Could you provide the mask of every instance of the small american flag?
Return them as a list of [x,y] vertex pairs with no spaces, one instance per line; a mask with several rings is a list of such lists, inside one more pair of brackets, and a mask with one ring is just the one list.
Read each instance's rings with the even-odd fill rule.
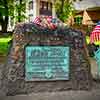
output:
[[40,17],[36,17],[33,22],[34,23],[38,25],[42,24],[41,23]]
[[100,20],[97,24],[97,25],[92,32],[90,36],[90,43],[93,43],[97,41],[100,41]]
[[53,30],[57,28],[58,27],[63,27],[64,25],[58,18],[51,16],[45,16],[41,15],[43,16],[39,16],[34,19],[33,22],[34,23],[42,27],[42,28],[46,28],[53,29]]

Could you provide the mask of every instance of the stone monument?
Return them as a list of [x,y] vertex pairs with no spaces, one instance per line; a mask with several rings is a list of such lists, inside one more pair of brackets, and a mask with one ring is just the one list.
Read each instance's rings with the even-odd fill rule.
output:
[[6,88],[5,87],[6,95],[27,94],[34,92],[36,93],[39,92],[50,92],[72,90],[89,90],[91,87],[91,79],[90,66],[85,48],[85,44],[84,35],[79,31],[66,27],[60,28],[60,27],[54,30],[51,30],[47,28],[42,29],[42,28],[35,24],[31,23],[25,23],[23,24],[19,24],[15,27],[13,35],[13,39],[11,47],[9,51],[8,58],[6,63],[4,67],[3,76],[4,74],[3,84]]

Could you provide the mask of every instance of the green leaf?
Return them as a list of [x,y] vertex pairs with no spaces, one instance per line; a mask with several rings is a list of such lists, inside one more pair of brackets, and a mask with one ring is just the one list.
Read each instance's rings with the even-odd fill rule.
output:
[[[56,0],[55,5],[56,11],[58,15],[58,16],[62,21],[66,21],[70,16],[74,15],[74,11],[75,11],[73,7],[72,2],[69,2],[69,0],[62,0]],[[63,6],[62,7],[62,2],[63,2],[64,1],[64,2]],[[62,10],[61,12],[61,8],[63,7],[63,12]]]

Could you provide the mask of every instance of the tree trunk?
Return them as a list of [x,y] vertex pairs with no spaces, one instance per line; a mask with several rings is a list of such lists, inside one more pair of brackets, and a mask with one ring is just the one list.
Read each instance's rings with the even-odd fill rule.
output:
[[8,20],[9,19],[8,14],[9,10],[8,12],[8,5],[7,0],[4,0],[5,13],[4,19],[2,15],[1,20],[2,20],[1,24],[2,30],[3,33],[7,32]]
[[[21,13],[20,7],[19,6],[18,17],[19,15],[18,22],[21,22],[21,17],[20,19]],[[19,0],[19,4],[21,7],[22,1],[22,0]]]
[[63,13],[64,1],[65,0],[61,0],[61,13]]
[[1,24],[2,30],[3,33],[7,32],[8,20],[8,16],[5,16],[5,18]]

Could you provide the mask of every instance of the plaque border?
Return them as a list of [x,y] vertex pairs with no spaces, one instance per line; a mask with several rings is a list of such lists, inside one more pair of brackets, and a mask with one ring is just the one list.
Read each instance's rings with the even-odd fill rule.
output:
[[[25,71],[24,69],[25,73],[24,72],[25,76],[25,81],[28,82],[42,81],[44,82],[48,81],[52,81],[50,82],[55,81],[69,81],[70,79],[70,69],[71,65],[70,67],[71,62],[70,57],[71,59],[71,47],[70,46],[66,44],[67,45],[34,45],[26,44],[28,45],[24,46],[24,64],[25,62],[24,67]],[[57,47],[55,46],[64,47],[69,47],[69,65],[68,78],[66,79],[37,79],[33,80],[35,79],[31,80],[28,80],[26,77],[26,65],[25,67],[26,62],[25,64],[26,59],[25,48],[29,46],[33,46],[36,47],[34,46],[38,47],[36,46],[40,47],[38,46],[42,47],[45,46],[43,47],[48,46],[48,47],[51,46]]]

